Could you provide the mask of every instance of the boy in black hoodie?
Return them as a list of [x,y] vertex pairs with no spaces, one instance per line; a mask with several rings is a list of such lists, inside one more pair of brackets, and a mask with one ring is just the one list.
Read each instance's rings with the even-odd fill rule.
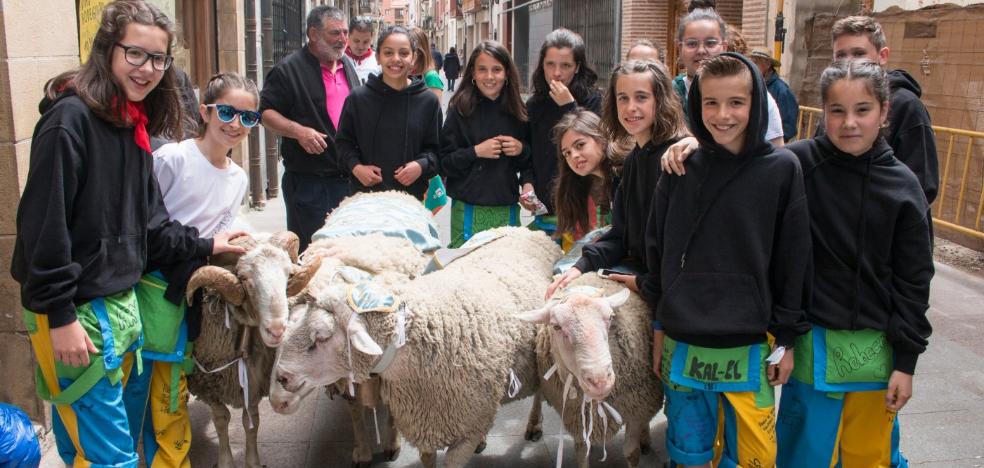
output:
[[[912,76],[903,70],[890,70],[888,74],[891,93],[888,118],[889,131],[885,137],[895,156],[915,173],[930,205],[935,200],[939,187],[939,172],[936,142],[929,113],[920,99],[921,87]],[[884,68],[888,62],[889,50],[885,36],[880,25],[874,18],[866,16],[851,16],[837,21],[831,29],[834,61],[866,59],[872,60]],[[822,135],[825,127],[821,123],[816,135]]]
[[[792,369],[792,353],[784,353],[807,328],[801,303],[810,250],[808,215],[800,164],[787,150],[777,149],[764,140],[767,119],[766,88],[753,63],[737,54],[728,53],[706,60],[689,95],[691,126],[701,147],[689,160],[687,177],[663,176],[658,184],[646,233],[648,275],[639,283],[643,297],[654,306],[654,329],[665,328],[666,340],[662,347],[654,346],[654,367],[664,378],[667,401],[667,448],[673,463],[686,466],[708,466],[714,457],[714,445],[720,411],[724,424],[722,463],[732,466],[774,466],[776,453],[773,385],[784,383]],[[775,337],[771,355],[768,335]]]
[[912,395],[912,378],[918,355],[924,351],[932,328],[926,316],[933,267],[929,208],[914,173],[894,157],[892,149],[879,133],[889,111],[888,77],[877,63],[866,60],[836,63],[824,71],[821,81],[827,135],[789,145],[803,166],[810,214],[814,265],[806,315],[813,329],[797,341],[794,373],[782,393],[778,430],[780,466],[829,467],[832,459],[846,466],[907,466],[898,450],[897,413]]
[[439,135],[442,118],[439,102],[422,81],[407,79],[412,67],[414,45],[408,31],[401,27],[395,26],[385,29],[380,35],[377,46],[377,60],[382,68],[380,75],[370,75],[365,85],[352,91],[346,100],[341,115],[336,142],[341,162],[350,174],[352,192],[370,192],[390,190],[404,191],[423,201],[429,180],[438,170]]

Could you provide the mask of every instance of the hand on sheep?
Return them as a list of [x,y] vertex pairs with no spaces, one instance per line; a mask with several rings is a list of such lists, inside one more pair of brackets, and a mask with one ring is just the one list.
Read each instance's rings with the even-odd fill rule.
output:
[[549,300],[558,289],[563,289],[566,285],[583,274],[577,267],[572,267],[565,272],[565,273],[558,277],[549,285],[545,295],[545,299]]
[[415,161],[408,162],[396,170],[394,174],[395,179],[404,186],[409,186],[415,182],[422,175],[422,168],[419,163]]
[[687,174],[683,162],[700,147],[695,137],[686,137],[669,147],[661,157],[661,165],[664,172],[677,174],[681,176]]
[[619,282],[626,286],[629,289],[634,292],[639,293],[639,290],[636,281],[636,275],[614,274],[609,275],[609,279]]
[[238,254],[245,253],[245,249],[242,246],[230,244],[230,240],[231,240],[247,234],[243,231],[228,231],[216,234],[213,238],[213,246],[212,255],[220,254],[226,252]]
[[787,383],[789,377],[794,367],[794,354],[792,348],[788,348],[778,364],[772,364],[768,366],[767,373],[770,385],[775,386]]
[[500,141],[503,154],[507,156],[513,157],[521,155],[523,150],[523,146],[522,142],[508,135],[501,135],[496,138]]
[[371,187],[382,182],[381,170],[378,166],[357,164],[352,170],[352,173],[364,187]]
[[88,367],[90,362],[89,353],[97,354],[98,350],[94,345],[79,321],[76,320],[69,324],[49,329],[50,341],[55,360],[73,367]]
[[502,142],[495,138],[489,138],[474,147],[477,156],[481,158],[494,159],[498,159],[503,150]]
[[909,374],[895,370],[891,375],[888,384],[888,389],[886,395],[886,407],[891,411],[897,412],[902,409],[912,396],[912,382],[913,376]]
[[[535,212],[536,208],[536,204],[528,200],[523,197],[520,197],[519,200],[520,205],[525,209],[531,212]],[[521,188],[520,194],[524,194],[529,193],[534,191],[534,186],[530,183],[524,183]]]
[[653,367],[653,371],[660,380],[663,380],[662,371],[662,362],[664,342],[665,332],[662,330],[653,330],[653,345],[652,349]]

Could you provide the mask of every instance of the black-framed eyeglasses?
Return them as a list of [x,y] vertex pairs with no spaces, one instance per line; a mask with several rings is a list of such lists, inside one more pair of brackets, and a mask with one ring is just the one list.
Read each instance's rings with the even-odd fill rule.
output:
[[124,50],[124,57],[129,64],[138,68],[150,60],[154,69],[158,71],[166,71],[173,64],[173,57],[166,54],[153,54],[138,46],[129,46],[119,43],[114,44]]
[[255,111],[241,110],[226,104],[209,104],[205,107],[216,108],[216,113],[220,121],[224,123],[232,123],[238,114],[242,127],[251,128],[257,125],[261,122],[261,114]]

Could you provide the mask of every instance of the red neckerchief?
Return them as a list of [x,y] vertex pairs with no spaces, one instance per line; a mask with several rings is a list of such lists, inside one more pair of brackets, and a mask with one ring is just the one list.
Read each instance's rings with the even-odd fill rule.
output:
[[346,47],[345,53],[357,63],[361,65],[361,62],[369,57],[374,53],[371,47],[367,49],[367,50],[364,54],[360,56],[355,54],[352,51],[350,47]]
[[150,138],[146,126],[149,120],[145,111],[145,107],[143,102],[135,102],[127,100],[125,109],[126,115],[126,120],[134,124],[134,140],[137,146],[151,154]]

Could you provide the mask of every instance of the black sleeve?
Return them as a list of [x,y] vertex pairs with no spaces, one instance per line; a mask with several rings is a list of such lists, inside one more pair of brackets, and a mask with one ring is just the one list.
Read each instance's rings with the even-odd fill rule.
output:
[[519,135],[515,135],[514,138],[520,140],[523,146],[523,149],[520,155],[513,157],[512,162],[514,168],[520,173],[532,167],[532,153],[530,145],[531,139],[529,133],[529,127],[524,122]]
[[294,94],[290,89],[281,66],[277,66],[272,69],[265,79],[263,84],[263,88],[260,94],[260,112],[270,109],[277,111],[286,117],[289,113],[290,109],[294,108]]
[[795,156],[789,155],[795,164],[785,197],[785,204],[782,208],[777,221],[777,230],[771,257],[770,278],[772,285],[773,301],[769,329],[775,338],[777,346],[792,347],[797,336],[807,332],[809,327],[803,307],[803,298],[808,269],[812,255],[812,240],[810,230],[810,218],[801,168]]
[[[593,112],[597,115],[601,116],[602,101],[602,97],[600,93],[592,91],[592,92],[588,97],[583,104],[579,104],[577,107],[584,108]],[[565,113],[569,112],[574,109],[565,109]]]
[[925,194],[928,203],[932,204],[936,198],[939,187],[939,169],[935,136],[926,109],[917,99],[893,115],[905,116],[903,121],[889,123],[900,130],[893,133],[890,145],[893,149],[896,157],[908,167],[916,176]]
[[438,174],[439,166],[439,161],[438,156],[441,146],[440,140],[441,128],[441,123],[443,119],[442,112],[436,97],[431,93],[434,98],[434,112],[432,113],[431,120],[423,137],[422,142],[422,150],[417,156],[416,162],[421,165],[422,171],[421,178],[427,180]]
[[147,236],[148,248],[148,263],[159,265],[164,265],[177,263],[198,258],[205,258],[211,254],[213,246],[213,239],[198,238],[198,230],[192,227],[184,226],[177,221],[171,220],[166,208],[155,176],[150,170],[148,180],[148,196],[147,203],[149,216]]
[[657,322],[657,308],[662,296],[662,282],[661,278],[663,229],[669,205],[669,197],[672,190],[673,180],[679,176],[666,174],[661,177],[654,192],[649,215],[646,224],[645,241],[647,273],[636,276],[636,283],[642,297],[649,305],[653,314],[653,321]]
[[334,140],[339,159],[339,168],[350,175],[356,165],[362,164],[362,157],[357,138],[357,121],[358,123],[357,108],[351,94],[346,99],[339,120],[339,125]]
[[624,181],[633,180],[634,158],[630,158],[626,161],[623,171],[623,183],[619,185],[614,199],[611,213],[612,219],[610,230],[594,242],[584,246],[582,256],[574,266],[583,272],[614,266],[628,254],[624,242],[625,236],[624,231],[626,216],[625,198],[627,195]]
[[441,131],[440,140],[440,171],[442,175],[452,178],[466,178],[477,158],[473,142],[469,141],[463,119],[457,111],[451,109]]
[[[536,107],[535,98],[531,97],[526,104],[526,108],[528,119],[526,126],[526,133],[528,136],[528,142],[531,145],[535,138],[534,134],[534,123],[536,112]],[[520,171],[520,184],[534,184],[534,171],[532,161],[533,157],[531,151],[531,154],[528,166]]]
[[83,267],[73,260],[72,238],[68,223],[73,217],[73,202],[80,184],[84,147],[65,128],[55,127],[35,136],[32,143],[29,174],[18,209],[17,224],[17,245],[20,255],[16,255],[12,270],[21,283],[22,302],[24,307],[34,312],[47,315],[50,327],[55,328],[74,322],[76,318],[73,300]]
[[934,274],[933,254],[930,225],[930,215],[927,209],[925,213],[916,214],[919,220],[913,224],[906,225],[902,223],[912,223],[913,216],[899,219],[902,226],[895,230],[892,242],[892,280],[891,293],[892,309],[887,330],[887,339],[892,344],[895,355],[895,370],[912,375],[916,366],[918,355],[925,351],[932,328],[926,314],[929,299],[930,283]]

